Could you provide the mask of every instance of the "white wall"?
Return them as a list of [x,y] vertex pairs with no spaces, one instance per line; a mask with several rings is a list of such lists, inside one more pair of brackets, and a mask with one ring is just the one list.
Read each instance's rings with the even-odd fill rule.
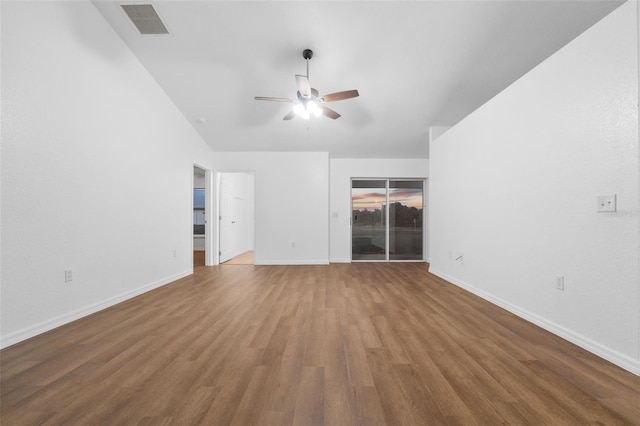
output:
[[[623,5],[435,141],[430,150],[430,197],[431,271],[470,290],[632,371],[640,373],[640,323],[638,108],[638,44],[636,2]],[[598,213],[596,209],[597,195],[618,194],[617,213]],[[556,290],[556,276],[565,276],[565,291]],[[463,254],[462,262],[453,260],[458,252]]]
[[[352,159],[336,158],[330,160],[330,203],[329,208],[331,217],[330,224],[330,262],[351,262],[350,242],[351,236],[350,220],[351,214],[351,179],[356,177],[367,178],[379,177],[386,178],[427,178],[429,170],[429,161],[425,159]],[[428,212],[429,206],[428,194],[424,195]]]
[[434,141],[444,134],[444,133],[452,127],[449,126],[431,126],[429,129],[429,141],[430,143]]
[[205,176],[203,172],[194,173],[194,177],[193,186],[195,188],[204,188],[205,186]]
[[[192,272],[192,183],[194,162],[209,168],[213,154],[177,109],[93,6],[87,2],[2,2],[2,146],[1,327],[2,345],[6,346],[181,277]],[[72,269],[73,281],[64,283],[65,269]]]
[[254,212],[255,264],[328,264],[328,234],[329,162],[327,153],[291,152],[215,152],[215,171],[250,171],[254,173],[255,185],[255,199]]

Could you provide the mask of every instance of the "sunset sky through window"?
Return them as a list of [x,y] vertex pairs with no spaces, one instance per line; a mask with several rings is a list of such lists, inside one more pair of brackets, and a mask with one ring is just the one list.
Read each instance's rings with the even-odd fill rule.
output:
[[[382,208],[386,202],[385,188],[381,188],[377,191],[373,188],[352,188],[352,208],[355,210],[367,210],[371,211]],[[422,189],[416,188],[389,188],[389,199],[390,203],[399,202],[404,205],[421,209],[422,207]]]

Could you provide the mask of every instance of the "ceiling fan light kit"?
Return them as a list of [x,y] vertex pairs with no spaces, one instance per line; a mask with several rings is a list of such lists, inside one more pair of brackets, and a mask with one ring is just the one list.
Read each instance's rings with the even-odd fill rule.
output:
[[289,120],[296,116],[306,120],[313,116],[317,117],[324,115],[332,119],[336,119],[342,116],[335,111],[323,105],[323,103],[349,99],[359,96],[359,92],[355,90],[342,91],[326,95],[320,96],[318,90],[310,86],[309,75],[309,61],[313,56],[313,51],[309,49],[305,49],[302,54],[307,66],[306,75],[295,75],[297,89],[297,99],[255,96],[254,99],[258,100],[280,102],[294,102],[293,110],[285,116],[282,120]]

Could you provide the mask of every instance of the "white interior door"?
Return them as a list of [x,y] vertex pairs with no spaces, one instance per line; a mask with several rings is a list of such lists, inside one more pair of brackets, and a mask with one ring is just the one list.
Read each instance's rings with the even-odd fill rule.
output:
[[220,262],[224,262],[251,249],[249,246],[248,205],[247,201],[248,193],[248,175],[245,173],[220,173],[220,219]]
[[220,176],[220,184],[219,188],[220,198],[219,210],[220,230],[220,257],[219,261],[222,263],[230,259],[234,256],[234,239],[233,235],[236,222],[234,218],[233,187],[233,181],[227,174],[223,173]]
[[246,199],[235,194],[232,201],[233,207],[233,222],[231,238],[232,240],[231,244],[234,252],[234,256],[241,254],[248,250],[247,243],[247,230],[246,209],[247,211]]

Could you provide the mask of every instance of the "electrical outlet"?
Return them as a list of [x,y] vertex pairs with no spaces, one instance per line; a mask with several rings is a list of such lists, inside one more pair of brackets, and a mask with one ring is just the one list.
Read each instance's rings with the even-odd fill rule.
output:
[[173,258],[176,258],[177,254],[177,251],[175,250],[173,250],[172,255]]
[[296,247],[296,243],[295,242],[291,242],[291,248],[295,248]]
[[616,195],[598,196],[598,212],[616,212]]
[[65,272],[65,282],[71,282],[73,278],[72,274],[72,270],[70,269],[66,269]]
[[556,279],[556,288],[557,290],[564,291],[565,288],[564,283],[564,276],[557,276]]

